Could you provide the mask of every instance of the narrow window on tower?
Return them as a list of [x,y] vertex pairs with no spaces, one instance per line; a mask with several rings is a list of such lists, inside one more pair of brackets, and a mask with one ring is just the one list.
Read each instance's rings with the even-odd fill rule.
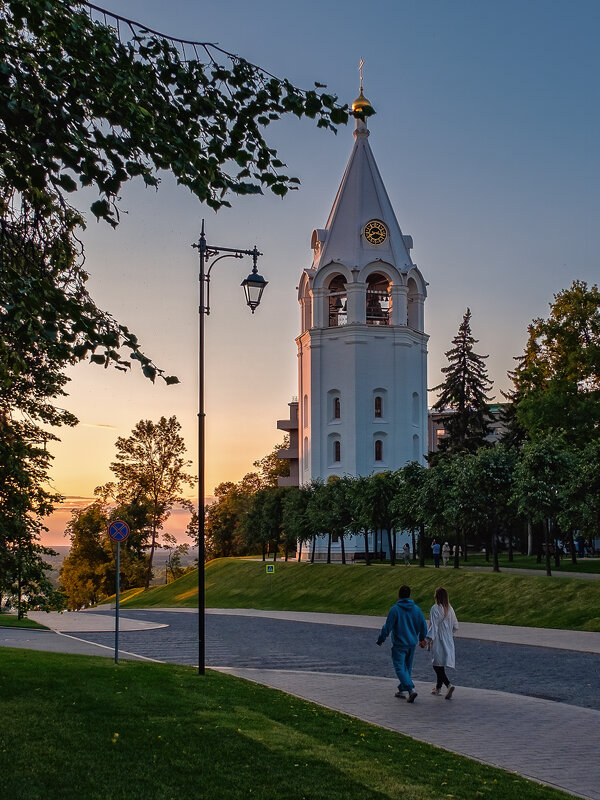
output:
[[383,461],[383,441],[379,439],[375,441],[375,461]]
[[339,397],[335,397],[333,401],[333,418],[336,419],[340,419],[341,417],[341,404],[340,399]]
[[339,440],[335,440],[333,446],[333,461],[339,463],[341,460],[341,443]]
[[374,399],[374,414],[375,418],[382,418],[383,414],[382,413],[383,410],[382,405],[382,397],[377,395]]

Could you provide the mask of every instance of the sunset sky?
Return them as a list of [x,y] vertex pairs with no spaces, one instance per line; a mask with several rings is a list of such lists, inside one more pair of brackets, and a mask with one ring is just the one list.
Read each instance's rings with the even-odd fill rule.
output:
[[[468,305],[480,354],[486,354],[496,396],[509,385],[505,374],[524,347],[528,322],[547,313],[553,295],[577,279],[598,282],[597,230],[600,217],[600,113],[598,99],[600,3],[595,0],[506,0],[501,3],[459,0],[340,2],[308,0],[295,4],[263,0],[216,3],[179,0],[104,0],[107,8],[169,35],[214,42],[305,88],[319,81],[348,103],[358,95],[358,61],[364,58],[364,91],[378,113],[370,119],[370,143],[403,232],[414,237],[413,257],[430,285],[425,317],[429,341],[429,386],[439,384],[444,355]],[[353,143],[351,124],[334,135],[317,129],[313,121],[292,119],[273,124],[267,137],[302,185],[283,200],[270,196],[232,199],[233,209],[213,213],[165,175],[158,192],[133,183],[121,196],[122,222],[116,231],[90,220],[84,238],[90,290],[97,303],[134,331],[156,363],[181,379],[179,386],[152,385],[135,370],[126,374],[83,363],[70,370],[69,396],[59,403],[80,417],[79,427],[61,432],[62,443],[54,448],[53,484],[68,499],[52,520],[48,544],[68,544],[62,533],[71,508],[87,501],[96,486],[110,479],[116,437],[128,434],[139,420],[177,415],[195,468],[197,440],[197,254],[192,248],[205,217],[208,244],[262,250],[259,270],[270,283],[254,316],[245,308],[240,282],[250,272],[251,261],[222,261],[215,268],[211,284],[211,314],[206,324],[207,494],[222,480],[238,480],[281,439],[275,421],[287,415],[287,404],[296,393],[296,343],[300,323],[295,288],[302,270],[311,264],[311,230],[324,226]],[[186,527],[185,515],[177,514],[166,528],[176,533]],[[73,201],[86,209],[92,198],[80,192]]]

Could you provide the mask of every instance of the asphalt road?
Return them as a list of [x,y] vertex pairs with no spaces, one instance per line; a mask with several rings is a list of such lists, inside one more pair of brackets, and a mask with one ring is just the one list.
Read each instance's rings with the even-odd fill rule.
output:
[[[388,641],[381,647],[375,646],[376,634],[373,630],[336,625],[318,624],[254,617],[209,614],[206,618],[206,665],[210,667],[224,666],[266,669],[301,670],[394,678]],[[468,639],[456,639],[457,670],[448,672],[456,685],[515,693],[600,710],[600,655]],[[167,662],[190,664],[198,664],[197,615],[185,613],[127,610],[127,617],[164,623],[170,627],[147,631],[122,631],[118,640],[122,650]],[[434,681],[429,652],[417,648],[412,676],[417,680]],[[114,633],[77,633],[82,639],[111,647],[114,643]]]

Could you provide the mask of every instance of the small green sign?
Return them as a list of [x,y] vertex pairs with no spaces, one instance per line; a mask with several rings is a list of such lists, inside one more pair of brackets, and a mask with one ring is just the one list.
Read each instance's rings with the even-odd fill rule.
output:
[[274,574],[275,570],[275,566],[273,565],[266,565],[266,573],[269,574]]

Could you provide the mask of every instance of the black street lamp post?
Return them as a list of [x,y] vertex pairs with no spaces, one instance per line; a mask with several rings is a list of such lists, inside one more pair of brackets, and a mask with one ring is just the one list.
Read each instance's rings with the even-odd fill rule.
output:
[[199,341],[198,414],[198,592],[199,658],[198,670],[200,675],[205,674],[205,519],[204,504],[205,482],[205,420],[204,397],[204,340],[205,334],[204,317],[210,315],[209,292],[211,270],[218,261],[224,258],[242,258],[247,255],[253,258],[253,270],[241,284],[244,289],[247,304],[253,313],[259,304],[265,287],[268,282],[257,272],[257,259],[261,254],[255,246],[252,250],[210,246],[206,242],[203,219],[199,241],[191,245],[199,251],[200,270],[199,275]]

